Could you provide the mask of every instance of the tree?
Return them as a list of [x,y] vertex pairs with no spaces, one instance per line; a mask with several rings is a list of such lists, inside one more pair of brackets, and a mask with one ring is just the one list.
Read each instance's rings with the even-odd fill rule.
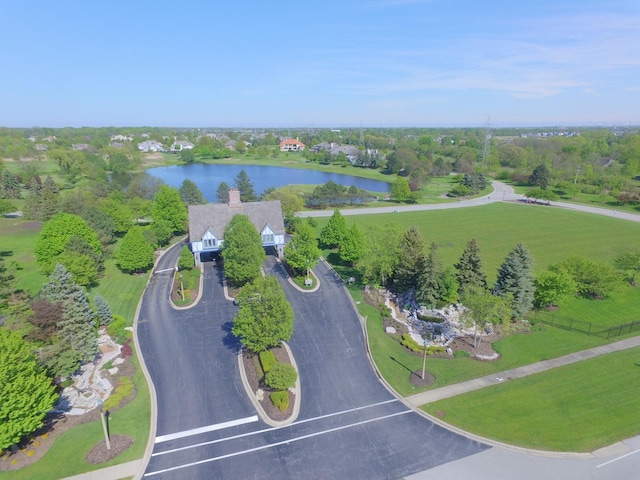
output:
[[5,199],[17,199],[21,198],[21,188],[19,180],[17,176],[7,169],[4,169],[0,175],[0,198]]
[[421,275],[425,268],[426,261],[425,242],[423,237],[419,230],[415,226],[411,226],[402,237],[393,282],[394,290],[399,293],[409,292],[417,286]]
[[547,201],[547,203],[558,199],[558,195],[554,192],[552,190],[548,190],[540,188],[532,189],[525,193],[525,196],[530,199]]
[[154,196],[153,217],[154,221],[165,220],[171,227],[173,233],[184,233],[188,218],[187,210],[181,198],[178,190],[163,184]]
[[16,280],[11,269],[6,266],[4,257],[0,255],[0,315],[4,313],[8,306],[10,296],[12,295],[16,288]]
[[461,296],[464,295],[465,290],[470,287],[476,287],[486,289],[487,285],[486,275],[483,270],[482,260],[480,254],[479,247],[475,239],[471,239],[467,243],[460,259],[454,266],[457,271],[456,276],[459,286],[459,292]]
[[195,160],[195,155],[192,149],[182,149],[180,153],[180,159],[185,163],[190,164],[194,162]]
[[284,249],[284,253],[287,264],[291,266],[295,272],[299,274],[306,271],[308,275],[308,269],[314,268],[317,264],[321,254],[315,234],[315,231],[311,225],[306,222],[301,222],[298,226],[290,242],[285,245]]
[[183,245],[180,256],[178,260],[178,264],[179,270],[189,270],[193,269],[194,265],[194,256],[187,245]]
[[185,179],[181,185],[179,190],[182,200],[185,204],[190,205],[206,204],[207,202],[202,193],[198,187],[193,181],[189,179]]
[[119,234],[125,234],[133,225],[134,214],[125,201],[124,197],[118,192],[114,192],[107,198],[99,202],[98,209],[107,215],[111,219],[115,226],[115,232]]
[[167,245],[170,241],[173,234],[173,228],[169,221],[165,219],[161,218],[154,221],[148,228],[152,234],[154,239],[157,246],[163,246]]
[[535,284],[534,304],[538,308],[543,308],[549,306],[555,305],[560,299],[573,294],[576,292],[576,284],[572,277],[565,271],[552,271],[548,270],[542,272],[536,277]]
[[304,202],[300,195],[294,192],[288,190],[284,190],[275,190],[263,195],[262,200],[269,201],[280,200],[281,206],[286,224],[290,224],[294,217],[295,213],[302,210],[304,206]]
[[111,309],[107,301],[100,295],[96,295],[94,299],[94,306],[96,311],[96,315],[99,325],[109,325],[113,319],[113,314]]
[[291,365],[278,362],[265,374],[265,383],[271,388],[276,391],[284,391],[294,386],[298,376],[296,369]]
[[583,256],[576,255],[568,258],[556,264],[552,265],[549,269],[555,272],[559,272],[563,271],[569,274],[575,282],[577,290],[577,294],[585,298],[598,299],[603,299],[608,297],[618,287],[620,280],[612,265],[605,263],[593,261]]
[[40,298],[31,304],[32,316],[27,320],[36,328],[30,331],[27,337],[30,341],[45,342],[50,342],[58,332],[58,324],[64,320],[64,310],[61,304],[52,302],[44,298]]
[[74,236],[84,240],[93,250],[98,255],[102,255],[102,246],[95,231],[89,227],[85,221],[79,216],[70,214],[60,213],[51,218],[44,226],[37,240],[34,252],[37,261],[45,273],[51,273],[56,262],[56,258],[66,249],[69,242]]
[[111,244],[115,242],[116,225],[112,218],[107,214],[96,206],[91,206],[84,211],[81,215],[87,223],[96,233],[99,239],[100,243],[104,246]]
[[462,178],[460,182],[465,187],[469,188],[470,192],[474,194],[479,192],[485,189],[487,185],[487,181],[482,173],[471,172],[473,173],[465,173]]
[[95,261],[89,256],[70,251],[66,251],[56,257],[56,262],[64,266],[65,268],[72,276],[73,281],[80,285],[87,287],[97,284],[98,274],[98,270]]
[[234,185],[238,190],[240,194],[240,200],[243,202],[253,202],[257,201],[257,196],[254,190],[254,186],[248,175],[243,168],[234,179]]
[[224,182],[221,182],[216,192],[216,199],[221,203],[228,203],[229,201],[229,192],[230,188],[229,185]]
[[141,227],[135,226],[128,231],[115,255],[118,266],[123,271],[129,273],[135,273],[144,272],[153,266],[155,249],[149,244],[145,238]]
[[0,328],[0,452],[17,443],[25,436],[33,432],[42,426],[45,415],[51,410],[57,399],[57,395],[51,381],[39,365],[29,346],[22,339],[19,334]]
[[390,190],[392,200],[403,202],[410,200],[412,195],[408,180],[403,177],[398,177],[394,183],[392,184]]
[[634,249],[619,253],[616,257],[614,261],[615,266],[628,274],[629,283],[634,286],[636,285],[636,276],[640,270],[640,247]]
[[281,341],[288,341],[293,333],[294,314],[291,305],[287,302],[284,291],[279,283],[274,277],[257,277],[253,282],[244,286],[238,297],[239,309],[233,323],[232,332],[242,341],[243,345],[253,352],[258,353],[279,345]]
[[222,255],[224,259],[224,266],[225,274],[229,280],[233,285],[240,286],[252,281],[260,275],[260,272],[265,255],[261,237],[259,233],[246,215],[237,214],[233,216],[231,220],[225,229]]
[[51,302],[61,304],[64,311],[63,321],[58,322],[59,336],[71,349],[78,353],[82,361],[88,361],[93,360],[98,351],[96,332],[95,315],[90,306],[85,289],[73,281],[71,275],[61,264],[57,264],[49,277],[48,283],[43,286],[43,297]]
[[539,164],[533,171],[529,179],[529,184],[531,185],[538,186],[541,190],[546,190],[550,183],[551,179],[551,173],[545,164]]
[[426,257],[422,271],[420,272],[419,281],[417,285],[417,301],[431,307],[435,307],[441,298],[441,279],[443,272],[443,266],[437,252],[437,244],[431,243],[428,254]]
[[403,235],[402,228],[396,224],[387,224],[381,227],[373,226],[369,227],[365,236],[367,240],[364,246],[363,255],[358,264],[363,274],[363,280],[379,286],[385,286],[387,282],[393,275],[398,259],[401,239]]
[[356,223],[351,228],[347,230],[347,233],[340,243],[339,250],[339,256],[341,261],[353,266],[363,255],[365,240],[364,235]]
[[339,246],[341,242],[347,234],[347,228],[346,221],[338,209],[335,209],[333,213],[325,227],[321,230],[319,239],[322,246],[329,248],[335,248]]
[[526,247],[520,242],[508,255],[502,265],[499,267],[497,281],[493,291],[495,295],[503,297],[510,295],[512,299],[511,307],[514,318],[520,318],[526,314],[533,306],[533,301],[535,288],[534,279],[532,271],[532,259]]
[[468,327],[473,325],[474,331],[474,348],[477,348],[481,341],[481,335],[478,335],[478,327],[483,328],[488,324],[504,324],[508,322],[513,315],[510,304],[512,304],[511,293],[502,297],[492,294],[486,290],[475,286],[470,286],[465,291],[465,293],[461,300],[464,306],[461,318],[464,325]]

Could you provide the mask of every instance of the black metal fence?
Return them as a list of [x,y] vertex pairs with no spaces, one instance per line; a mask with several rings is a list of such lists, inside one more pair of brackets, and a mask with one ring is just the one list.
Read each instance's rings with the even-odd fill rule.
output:
[[640,320],[604,328],[600,325],[595,324],[579,320],[562,318],[556,318],[554,314],[549,318],[536,318],[536,320],[546,324],[572,331],[578,331],[590,335],[596,336],[607,339],[629,334],[640,330]]

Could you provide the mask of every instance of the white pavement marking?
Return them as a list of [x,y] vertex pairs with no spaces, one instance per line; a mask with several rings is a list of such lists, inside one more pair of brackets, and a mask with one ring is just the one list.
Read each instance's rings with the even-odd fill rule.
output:
[[596,466],[598,467],[595,468],[599,468],[613,463],[632,455],[637,453],[640,452],[640,449],[628,453],[619,457],[618,457]]
[[330,433],[386,419],[409,413],[413,413],[413,409],[404,411],[380,417],[322,431],[266,445],[215,457],[172,467],[144,474],[145,477],[169,472],[189,467],[213,462],[219,460],[254,452],[282,445],[287,444]]
[[397,402],[397,399],[394,399],[385,401],[328,414],[303,420],[279,427],[273,427],[223,438],[186,446],[159,452],[153,453],[152,456],[159,456],[177,452],[223,442],[254,435],[265,433],[276,430],[284,429],[293,426],[344,414],[390,403]]
[[159,436],[155,438],[155,444],[186,437],[209,432],[258,421],[258,415],[248,417],[239,419],[207,426],[170,434]]
[[176,270],[175,266],[174,268],[170,268],[159,270],[154,271],[153,273],[161,273],[171,271],[176,271]]

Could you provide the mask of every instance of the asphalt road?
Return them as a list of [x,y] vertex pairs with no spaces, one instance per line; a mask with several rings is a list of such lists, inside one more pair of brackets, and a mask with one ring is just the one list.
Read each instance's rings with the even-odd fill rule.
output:
[[[145,478],[175,479],[248,478],[316,479],[323,478],[378,479],[399,478],[483,451],[487,447],[435,425],[406,407],[386,390],[375,376],[365,354],[363,335],[358,319],[340,282],[324,264],[316,268],[322,286],[316,293],[300,293],[287,283],[273,257],[269,257],[264,268],[281,279],[295,312],[295,332],[290,345],[299,367],[301,382],[301,411],[296,422],[286,427],[272,428],[255,418],[256,414],[240,382],[236,354],[238,345],[230,336],[228,330],[236,308],[224,297],[220,273],[212,263],[206,264],[204,294],[198,305],[188,310],[175,310],[167,304],[171,272],[155,273],[147,290],[139,317],[138,336],[144,358],[157,392],[157,429],[154,450],[145,472]],[[164,256],[157,268],[158,272],[170,267],[178,254],[177,249]]]

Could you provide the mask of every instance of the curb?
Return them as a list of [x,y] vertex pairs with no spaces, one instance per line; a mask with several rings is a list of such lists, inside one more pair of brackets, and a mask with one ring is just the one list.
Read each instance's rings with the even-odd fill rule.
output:
[[[271,419],[266,413],[256,398],[255,394],[252,390],[247,379],[243,361],[244,356],[241,351],[238,355],[238,364],[243,385],[247,394],[263,422],[273,427],[282,427],[293,423],[297,418],[299,414],[301,401],[301,390],[299,373],[295,385],[295,389],[296,393],[294,399],[293,411],[291,416],[287,420],[278,421]],[[299,371],[294,357],[287,343],[283,341],[281,343],[286,350],[293,366],[298,373]]]

